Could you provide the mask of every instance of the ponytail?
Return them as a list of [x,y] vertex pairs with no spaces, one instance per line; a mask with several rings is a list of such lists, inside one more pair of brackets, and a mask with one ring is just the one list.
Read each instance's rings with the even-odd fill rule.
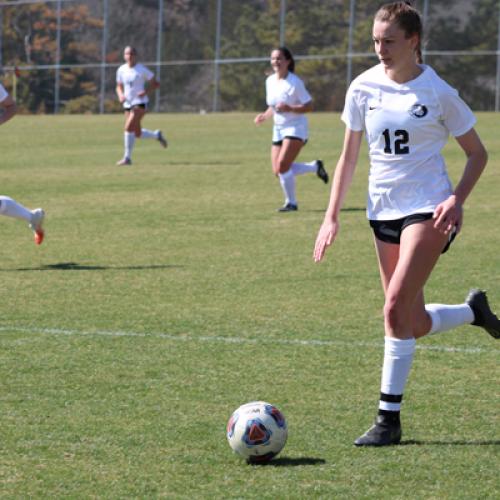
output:
[[279,47],[275,50],[279,50],[282,53],[285,58],[285,59],[289,61],[288,70],[290,72],[294,73],[295,71],[295,63],[294,58],[291,52],[287,47],[283,46]]

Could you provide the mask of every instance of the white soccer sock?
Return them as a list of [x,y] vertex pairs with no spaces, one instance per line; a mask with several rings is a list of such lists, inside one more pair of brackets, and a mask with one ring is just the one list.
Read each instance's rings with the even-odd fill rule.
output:
[[291,169],[284,173],[279,175],[280,182],[283,191],[285,195],[285,204],[292,204],[297,205],[296,197],[295,192],[295,180],[294,175]]
[[158,138],[158,134],[154,131],[152,131],[148,129],[142,128],[141,131],[141,139],[156,139]]
[[379,404],[379,409],[383,410],[396,412],[400,410],[402,397],[413,359],[416,345],[416,341],[414,338],[408,339],[398,339],[389,337],[385,337],[384,361],[383,366],[381,384],[381,398]]
[[7,216],[27,220],[25,221],[31,222],[32,212],[11,198],[6,196],[0,196],[0,214]]
[[432,304],[427,304],[425,308],[431,319],[432,323],[431,330],[427,333],[430,335],[446,331],[456,327],[472,323],[475,319],[474,314],[470,306],[466,303],[462,304],[456,305]]
[[297,162],[292,163],[291,170],[292,170],[294,175],[300,175],[310,173],[316,173],[317,171],[317,163],[318,162],[314,161],[313,162],[303,163],[295,163]]
[[126,158],[131,159],[131,157],[135,142],[135,133],[131,132],[124,132],[124,149],[125,147],[124,156]]

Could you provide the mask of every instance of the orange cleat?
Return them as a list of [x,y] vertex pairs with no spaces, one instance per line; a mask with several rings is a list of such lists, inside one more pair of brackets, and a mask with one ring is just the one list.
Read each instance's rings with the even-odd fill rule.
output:
[[44,237],[44,231],[42,225],[44,220],[45,214],[43,209],[39,208],[32,211],[32,219],[29,227],[33,230],[34,234],[34,240],[37,245],[42,244]]
[[44,237],[44,233],[43,229],[38,229],[40,230],[35,231],[34,236],[34,240],[37,245],[38,245],[42,244]]

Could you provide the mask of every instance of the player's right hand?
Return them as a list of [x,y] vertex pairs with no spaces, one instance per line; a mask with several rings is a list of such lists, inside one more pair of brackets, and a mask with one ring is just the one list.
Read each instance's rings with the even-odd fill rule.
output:
[[328,221],[324,221],[318,233],[316,240],[314,249],[313,256],[315,262],[319,262],[322,260],[327,249],[334,241],[338,232],[339,228],[338,222]]
[[254,122],[257,126],[266,120],[266,117],[264,113],[260,113],[255,117]]

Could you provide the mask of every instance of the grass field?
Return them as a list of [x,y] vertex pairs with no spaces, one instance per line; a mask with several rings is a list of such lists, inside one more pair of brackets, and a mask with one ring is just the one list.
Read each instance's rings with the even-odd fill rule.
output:
[[[164,130],[171,144],[165,152],[153,140],[137,143],[133,167],[115,167],[122,152],[122,116],[20,116],[0,129],[2,192],[33,208],[41,205],[47,212],[46,242],[37,248],[25,223],[2,217],[0,356],[0,498],[422,498],[499,498],[498,344],[476,327],[464,327],[420,342],[403,403],[403,446],[380,449],[356,449],[351,442],[370,425],[376,413],[383,346],[382,296],[371,236],[364,214],[367,164],[364,153],[342,214],[340,236],[322,264],[312,263],[313,243],[327,203],[329,189],[313,175],[298,178],[299,213],[280,214],[275,211],[282,203],[281,189],[269,169],[270,126],[254,127],[251,114],[216,115],[148,115],[143,125]],[[471,286],[487,289],[492,303],[500,312],[500,195],[498,114],[479,114],[478,128],[490,152],[490,165],[467,203],[464,230],[434,272],[426,290],[428,302],[461,303]],[[232,453],[225,439],[225,423],[236,406],[255,399],[269,400],[283,411],[289,423],[289,440],[281,455],[268,466],[248,466]],[[322,158],[331,173],[344,135],[338,114],[312,114],[311,139],[300,159]],[[444,151],[454,180],[463,166],[463,155],[452,142]]]

